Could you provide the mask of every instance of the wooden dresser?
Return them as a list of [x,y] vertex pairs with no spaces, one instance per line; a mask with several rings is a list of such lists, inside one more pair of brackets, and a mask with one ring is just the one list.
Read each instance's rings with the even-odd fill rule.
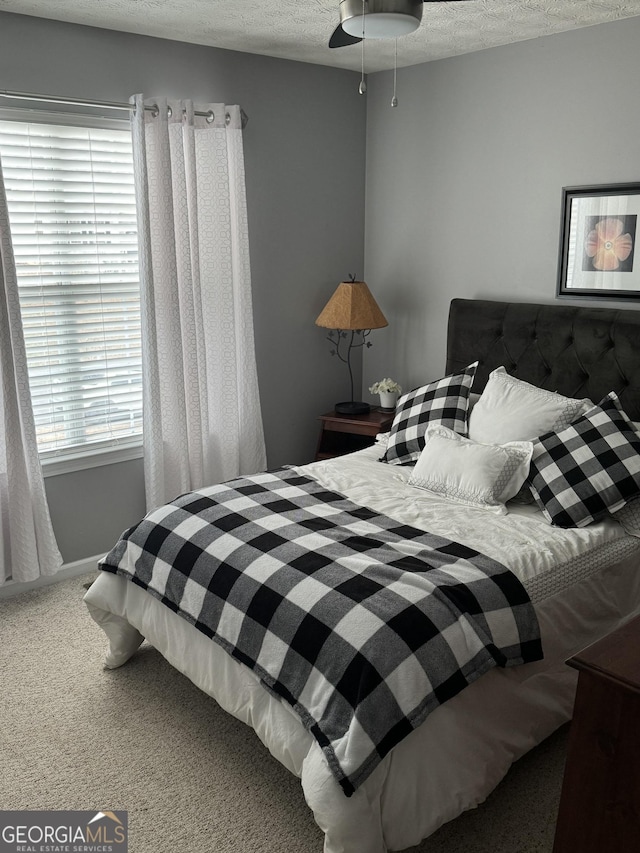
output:
[[635,619],[573,657],[568,663],[580,671],[555,838],[554,853],[638,853],[640,849],[640,617]]

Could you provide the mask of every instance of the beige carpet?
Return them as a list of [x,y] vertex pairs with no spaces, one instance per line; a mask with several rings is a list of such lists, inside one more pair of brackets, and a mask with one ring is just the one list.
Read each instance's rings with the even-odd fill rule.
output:
[[[82,604],[84,576],[0,602],[0,809],[126,809],[129,814],[130,853],[241,853],[288,851],[292,853],[322,853],[322,835],[305,803],[298,780],[277,763],[248,728],[225,713],[146,645],[119,671],[106,671],[101,667],[107,641]],[[515,765],[509,775],[486,803],[449,824],[414,849],[412,853],[550,853],[564,762],[566,733],[563,729]]]

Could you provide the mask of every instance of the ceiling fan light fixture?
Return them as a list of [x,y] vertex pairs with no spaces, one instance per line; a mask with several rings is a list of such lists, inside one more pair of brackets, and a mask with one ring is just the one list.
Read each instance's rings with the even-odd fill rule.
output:
[[[411,16],[394,13],[378,13],[374,15],[366,15],[366,39],[396,38],[407,35],[416,30],[421,23]],[[361,15],[347,20],[343,25],[343,29],[349,34],[355,36],[362,36],[363,28],[363,20]]]
[[[422,18],[423,0],[365,0],[364,7],[364,24],[365,38],[395,38],[410,34],[418,28]],[[355,37],[363,37],[363,0],[343,0],[340,5],[341,28],[348,34]]]

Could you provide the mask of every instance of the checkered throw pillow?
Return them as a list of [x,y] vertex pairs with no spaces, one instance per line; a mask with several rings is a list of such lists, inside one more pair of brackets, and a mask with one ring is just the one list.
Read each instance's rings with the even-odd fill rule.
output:
[[548,520],[559,527],[583,527],[603,517],[609,512],[615,512],[640,493],[640,436],[623,410],[616,395],[612,392],[600,402],[564,429],[540,436],[535,442],[528,480],[533,496]]
[[381,461],[399,465],[413,464],[418,459],[425,444],[425,434],[428,425],[440,424],[463,436],[467,436],[467,417],[470,390],[478,363],[474,362],[461,373],[450,375],[413,390],[401,397],[398,401],[386,451]]

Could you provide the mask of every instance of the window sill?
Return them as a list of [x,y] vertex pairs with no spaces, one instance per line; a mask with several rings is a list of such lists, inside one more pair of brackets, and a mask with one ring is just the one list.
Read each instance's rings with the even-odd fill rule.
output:
[[141,458],[143,457],[143,448],[141,440],[130,444],[96,448],[91,450],[70,454],[41,457],[41,462],[44,478],[54,476]]

